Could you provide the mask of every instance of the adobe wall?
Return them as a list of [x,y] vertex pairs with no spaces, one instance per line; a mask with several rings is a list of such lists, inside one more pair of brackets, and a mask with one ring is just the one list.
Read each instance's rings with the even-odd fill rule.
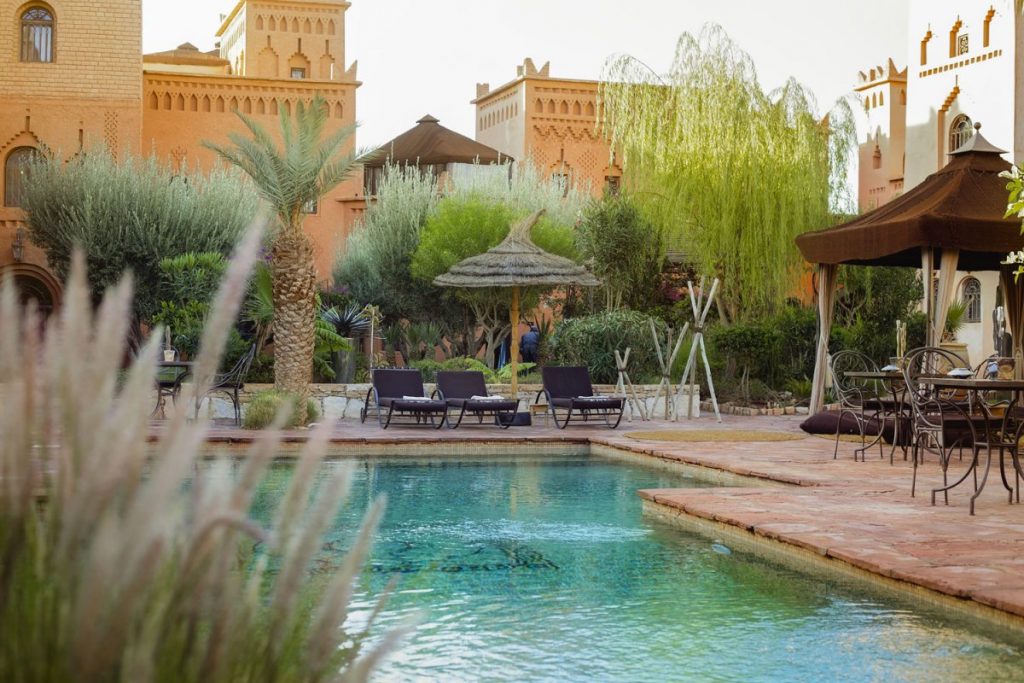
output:
[[[285,81],[223,76],[203,76],[147,72],[144,78],[143,143],[145,150],[183,166],[208,170],[219,162],[213,152],[202,146],[203,140],[226,144],[230,133],[244,131],[244,126],[234,111],[238,110],[252,117],[276,137],[279,130],[279,112],[282,107],[293,113],[299,101],[310,101],[315,94],[322,94],[330,106],[329,133],[355,122],[355,83],[322,83],[294,80]],[[317,213],[306,216],[305,229],[315,243],[317,267],[321,281],[329,281],[336,254],[343,247],[361,206],[358,198],[362,193],[361,173],[356,173],[320,201]],[[355,146],[351,140],[349,150]]]

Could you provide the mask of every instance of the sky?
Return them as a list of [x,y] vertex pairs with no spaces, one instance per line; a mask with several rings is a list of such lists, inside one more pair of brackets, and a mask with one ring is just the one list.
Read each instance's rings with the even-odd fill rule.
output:
[[[475,108],[470,104],[478,82],[489,82],[492,88],[514,79],[516,66],[530,56],[539,67],[549,60],[553,77],[598,79],[606,59],[615,54],[630,54],[662,73],[670,64],[678,37],[685,32],[697,33],[706,22],[719,23],[739,46],[752,56],[762,87],[772,90],[793,76],[815,94],[821,114],[837,99],[851,94],[857,72],[893,57],[900,68],[906,64],[907,0],[641,0],[352,0],[347,15],[346,67],[358,59],[358,78],[364,83],[357,92],[358,144],[367,147],[385,142],[413,126],[427,112],[439,118],[443,125],[473,138]],[[235,0],[143,0],[143,45],[145,53],[169,49],[188,41],[207,51],[213,49],[219,14],[229,12]]]

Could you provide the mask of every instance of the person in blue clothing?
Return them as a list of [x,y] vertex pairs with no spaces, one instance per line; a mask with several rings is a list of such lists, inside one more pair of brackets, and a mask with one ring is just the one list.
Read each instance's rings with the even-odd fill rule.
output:
[[534,323],[530,323],[529,330],[521,338],[520,345],[520,349],[523,362],[527,362],[536,363],[539,347],[540,336],[538,327]]

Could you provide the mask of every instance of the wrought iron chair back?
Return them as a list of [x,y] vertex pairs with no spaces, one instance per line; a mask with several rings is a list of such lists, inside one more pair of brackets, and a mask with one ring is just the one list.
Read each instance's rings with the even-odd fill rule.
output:
[[[248,350],[235,364],[230,370],[214,375],[205,396],[215,393],[224,393],[231,399],[234,412],[234,420],[236,425],[241,425],[241,407],[239,395],[256,353],[256,345],[252,344]],[[197,415],[199,410],[199,397],[197,397],[195,410]]]
[[921,430],[942,433],[944,423],[943,416],[953,413],[964,413],[965,417],[969,415],[970,405],[963,393],[949,389],[939,389],[921,380],[930,376],[944,376],[950,369],[967,367],[966,361],[955,352],[938,347],[921,347],[910,351],[905,356],[903,372],[907,388],[907,393],[912,409],[915,433]]
[[872,372],[878,370],[878,366],[867,355],[855,350],[843,350],[831,356],[829,362],[834,394],[841,407],[859,410],[863,408],[869,401],[878,399],[879,393],[876,380],[870,380],[847,377],[847,373],[854,372]]
[[[867,355],[855,350],[843,350],[829,357],[829,369],[832,376],[833,392],[839,404],[839,412],[836,429],[836,440],[834,450],[834,458],[838,457],[839,442],[843,431],[844,418],[848,416],[854,420],[861,439],[861,446],[854,451],[855,460],[860,455],[865,458],[867,449],[877,444],[882,454],[881,437],[882,422],[885,418],[885,406],[881,400],[878,380],[850,377],[847,373],[858,372],[873,372],[878,370],[877,366]],[[869,444],[867,436],[873,436]]]

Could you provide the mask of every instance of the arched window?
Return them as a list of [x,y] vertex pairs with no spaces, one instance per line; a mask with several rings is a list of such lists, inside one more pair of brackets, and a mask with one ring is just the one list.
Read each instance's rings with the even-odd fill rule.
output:
[[53,14],[49,9],[39,6],[35,6],[25,10],[21,17],[21,49],[20,58],[22,62],[37,62],[48,63],[53,62],[54,54],[54,19]]
[[4,178],[4,205],[8,207],[22,207],[24,195],[27,186],[31,164],[36,156],[37,150],[31,147],[17,147],[9,154],[6,160]]
[[962,285],[961,299],[965,307],[965,322],[972,323],[976,323],[981,322],[981,286],[978,279],[971,277],[965,279]]
[[949,152],[954,152],[969,140],[973,135],[974,131],[971,119],[965,115],[960,114],[955,118],[950,128],[949,141]]

